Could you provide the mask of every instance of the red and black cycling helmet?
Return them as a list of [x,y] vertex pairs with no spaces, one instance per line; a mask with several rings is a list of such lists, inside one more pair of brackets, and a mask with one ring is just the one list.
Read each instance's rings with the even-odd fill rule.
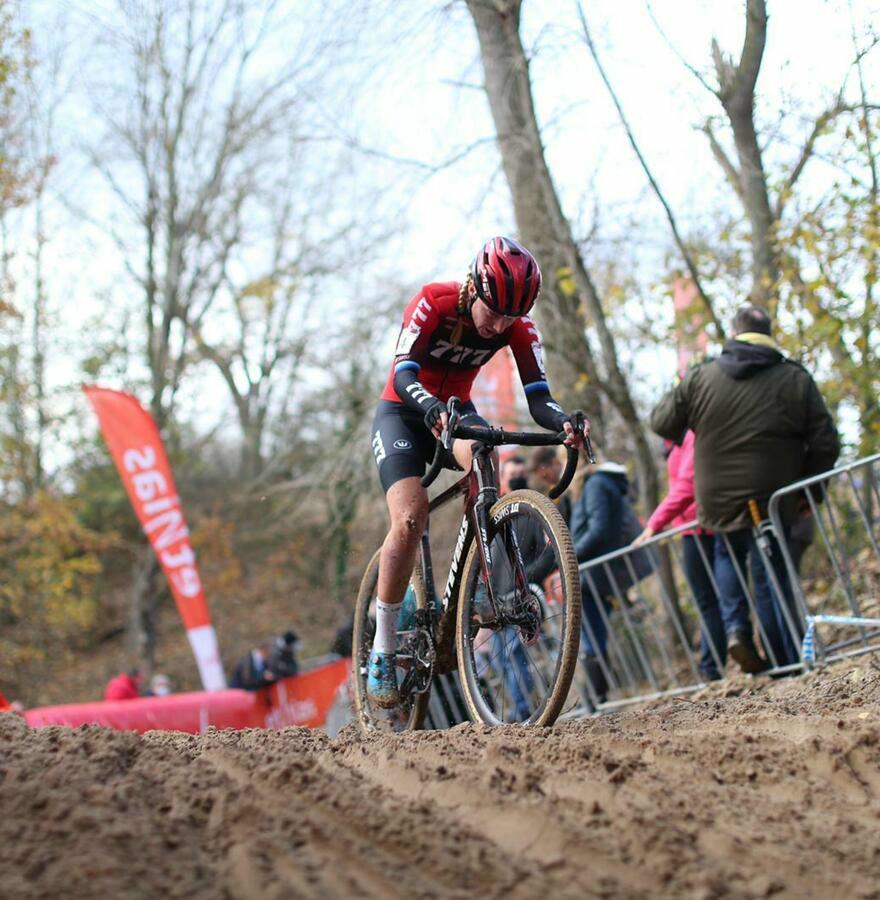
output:
[[496,313],[507,316],[524,316],[530,311],[541,289],[541,274],[538,264],[529,251],[512,239],[505,237],[494,237],[485,243],[473,262],[472,275],[477,295]]

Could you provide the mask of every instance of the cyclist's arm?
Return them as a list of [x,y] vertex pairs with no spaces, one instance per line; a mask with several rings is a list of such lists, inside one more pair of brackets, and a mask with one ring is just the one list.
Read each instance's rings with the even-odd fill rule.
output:
[[542,344],[540,334],[531,319],[526,316],[516,321],[511,329],[510,346],[514,356],[527,399],[530,413],[535,422],[543,428],[553,431],[560,431],[568,418],[562,408],[552,397],[544,368]]
[[568,418],[562,408],[553,398],[546,382],[534,382],[524,386],[526,393],[530,414],[535,422],[543,428],[552,431],[561,431]]
[[420,413],[424,416],[436,409],[445,409],[445,405],[425,388],[418,380],[419,365],[411,360],[396,361],[393,383],[398,396],[406,407]]
[[427,352],[431,335],[439,323],[439,316],[430,298],[421,292],[411,300],[404,313],[403,325],[398,340],[395,357],[393,384],[396,392],[404,406],[423,415],[441,408],[445,408],[441,401],[427,390],[417,378]]

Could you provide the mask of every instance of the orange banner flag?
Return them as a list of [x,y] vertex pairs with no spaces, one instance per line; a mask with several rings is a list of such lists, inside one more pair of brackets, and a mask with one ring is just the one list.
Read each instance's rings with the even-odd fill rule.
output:
[[166,576],[194,653],[204,689],[211,691],[225,688],[225,678],[217,642],[189,534],[162,439],[153,418],[131,394],[97,387],[83,387],[84,392],[97,415],[103,435],[138,518]]

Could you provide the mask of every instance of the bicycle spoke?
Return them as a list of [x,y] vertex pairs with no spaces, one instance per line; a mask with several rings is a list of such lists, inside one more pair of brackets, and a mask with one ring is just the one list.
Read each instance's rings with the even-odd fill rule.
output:
[[[469,632],[464,659],[472,673],[469,685],[481,699],[478,712],[485,721],[539,721],[552,696],[554,714],[567,702],[578,635],[571,636],[571,624],[565,611],[572,594],[579,614],[579,585],[570,574],[577,569],[571,564],[564,585],[558,573],[560,566],[559,546],[543,513],[528,502],[521,502],[505,516],[502,528],[489,538],[492,552],[491,593],[495,599],[497,624],[492,628]],[[483,606],[487,592],[483,574],[472,551],[463,577],[461,621],[475,623],[489,620]],[[562,652],[566,654],[565,687],[555,690],[560,677]],[[550,572],[556,572],[557,585],[543,583]],[[548,602],[543,593],[545,587],[559,592]]]

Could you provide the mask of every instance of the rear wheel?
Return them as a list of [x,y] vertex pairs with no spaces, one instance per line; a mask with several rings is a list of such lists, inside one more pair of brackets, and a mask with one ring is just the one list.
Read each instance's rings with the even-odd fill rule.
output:
[[482,570],[478,541],[474,541],[465,560],[458,603],[457,653],[465,702],[473,719],[493,725],[509,722],[546,726],[553,723],[565,707],[576,665],[580,635],[581,595],[577,562],[568,528],[554,504],[542,494],[529,490],[511,492],[496,503],[490,511],[488,533],[491,558],[490,582],[496,603],[493,609]]
[[384,709],[370,702],[366,690],[367,665],[375,633],[375,601],[381,551],[377,551],[372,558],[362,579],[355,608],[352,642],[352,679],[355,713],[362,730],[404,731],[421,728],[426,711],[430,686],[430,666],[426,661],[434,655],[427,629],[415,627],[412,600],[417,611],[426,609],[426,588],[418,562],[412,574],[397,634],[398,684],[403,688],[401,705],[392,709]]

